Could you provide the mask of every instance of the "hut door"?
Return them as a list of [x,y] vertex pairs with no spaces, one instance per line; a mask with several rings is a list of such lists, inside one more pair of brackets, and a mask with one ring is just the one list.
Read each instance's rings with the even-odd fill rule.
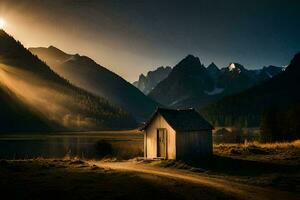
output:
[[166,129],[157,129],[157,157],[161,157],[166,158],[166,142],[167,138],[166,137]]

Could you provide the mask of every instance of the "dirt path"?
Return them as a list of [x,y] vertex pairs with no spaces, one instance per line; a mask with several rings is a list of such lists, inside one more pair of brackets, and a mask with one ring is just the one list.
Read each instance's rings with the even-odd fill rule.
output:
[[107,168],[119,171],[127,171],[134,172],[141,175],[144,174],[162,177],[165,178],[175,179],[177,181],[192,183],[201,186],[205,186],[209,187],[214,188],[225,193],[232,195],[240,199],[248,199],[263,200],[268,199],[272,200],[279,199],[277,200],[290,199],[299,199],[299,197],[295,194],[274,189],[270,188],[264,188],[253,186],[243,184],[229,181],[224,179],[210,177],[204,174],[190,172],[186,170],[171,169],[167,168],[153,167],[148,165],[142,164],[135,162],[98,162],[90,161],[90,164],[94,164],[100,167]]

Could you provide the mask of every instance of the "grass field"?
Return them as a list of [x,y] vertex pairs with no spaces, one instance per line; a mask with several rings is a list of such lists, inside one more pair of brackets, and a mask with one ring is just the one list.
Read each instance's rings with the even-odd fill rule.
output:
[[261,143],[257,142],[252,142],[241,144],[218,144],[214,145],[214,154],[221,156],[232,157],[241,159],[267,162],[272,163],[296,165],[300,165],[300,139],[292,142]]
[[[201,197],[201,199],[232,199],[232,197],[209,188],[196,187],[189,184],[184,184],[168,180],[146,176],[137,176],[133,173],[124,172],[120,172],[89,165],[85,161],[75,160],[75,161],[68,157],[64,159],[37,159],[15,160],[8,161],[4,160],[0,160],[0,193],[5,197],[10,196],[10,199],[40,199],[41,195],[45,199],[121,199],[126,198],[139,199],[142,195],[144,199],[191,199],[195,196]],[[209,158],[202,158],[196,161],[190,162],[176,161],[172,160],[164,161],[145,162],[146,165],[164,168],[174,168],[204,175],[204,176],[220,178],[234,182],[257,186],[264,188],[272,188],[276,190],[285,191],[295,194],[300,194],[300,140],[287,143],[268,143],[264,144],[256,142],[241,144],[222,144],[214,145],[214,155]],[[130,150],[124,153],[126,159],[130,154]]]
[[[300,191],[300,139],[292,142],[270,143],[262,143],[254,142],[242,144],[224,144],[214,145],[214,154],[221,160],[226,160],[229,162],[223,162],[224,170],[216,174],[225,174],[226,177],[231,179],[262,186],[268,186],[299,193]],[[232,166],[232,170],[225,168]]]
[[300,193],[300,140],[292,142],[280,143],[260,143],[256,142],[241,144],[220,144],[214,145],[214,155],[209,158],[205,158],[192,162],[172,161],[157,161],[150,164],[151,165],[167,168],[167,167],[176,168],[204,173],[210,176],[219,177],[230,180],[258,186],[275,188],[296,193]]

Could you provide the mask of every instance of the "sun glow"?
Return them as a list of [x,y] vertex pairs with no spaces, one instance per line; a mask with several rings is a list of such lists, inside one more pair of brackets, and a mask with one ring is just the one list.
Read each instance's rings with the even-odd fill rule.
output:
[[6,25],[6,21],[2,18],[0,18],[0,29],[4,29],[5,25]]

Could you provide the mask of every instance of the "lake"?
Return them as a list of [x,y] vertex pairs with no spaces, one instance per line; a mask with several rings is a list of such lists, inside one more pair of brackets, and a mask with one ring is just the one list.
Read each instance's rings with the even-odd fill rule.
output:
[[[143,156],[143,134],[136,131],[112,131],[110,132],[75,132],[53,133],[48,133],[20,134],[22,133],[14,134],[10,133],[4,134],[0,134],[0,159],[22,159],[43,157],[46,158],[57,158],[74,157],[94,159],[100,158],[103,149],[99,148],[99,141],[104,141],[112,146],[112,156],[123,159],[127,159],[139,156]],[[222,128],[216,128],[213,135],[213,139],[214,143],[236,143],[255,140],[260,136],[257,128],[253,129],[244,129],[236,132],[228,128],[220,127]]]
[[114,157],[118,157],[126,159],[138,156],[143,156],[143,135],[135,132],[69,132],[65,133],[46,133],[24,134],[0,134],[0,159],[22,159],[42,157],[47,158],[55,158],[74,157],[95,159],[100,157],[99,156],[101,149],[97,148],[97,144],[100,141],[110,144],[113,150],[112,154]]

